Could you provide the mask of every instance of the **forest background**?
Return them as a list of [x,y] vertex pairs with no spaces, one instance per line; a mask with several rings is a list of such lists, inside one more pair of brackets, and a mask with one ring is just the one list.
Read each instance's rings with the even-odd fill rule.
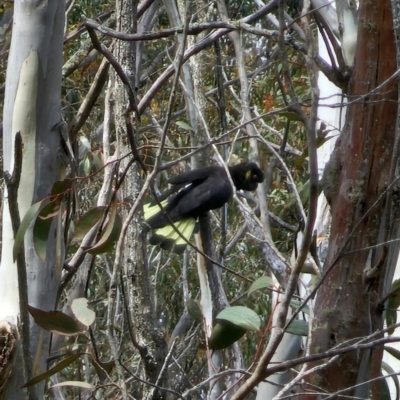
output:
[[[0,285],[0,395],[2,399],[82,398],[89,399],[330,399],[390,399],[399,397],[397,315],[400,300],[396,269],[399,250],[399,128],[398,89],[400,6],[397,0],[373,2],[365,0],[244,1],[132,1],[4,1],[0,10],[0,94],[2,103],[3,185]],[[200,220],[200,232],[182,256],[147,245],[142,206],[167,187],[168,176],[212,164],[231,165],[242,160],[255,161],[265,171],[265,182],[252,194],[237,193],[228,205]]]

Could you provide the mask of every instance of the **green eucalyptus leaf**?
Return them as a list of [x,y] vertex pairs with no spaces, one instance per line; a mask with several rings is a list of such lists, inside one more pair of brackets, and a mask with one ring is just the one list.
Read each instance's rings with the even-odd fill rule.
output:
[[74,236],[74,241],[79,242],[84,238],[86,234],[90,231],[103,216],[106,208],[105,206],[99,206],[91,209],[80,218],[77,223],[75,227]]
[[182,129],[186,130],[191,131],[193,130],[191,126],[186,122],[182,121],[176,121],[176,125],[177,125]]
[[225,320],[246,330],[253,331],[258,331],[260,328],[261,322],[260,318],[257,313],[250,309],[246,307],[242,306],[234,306],[226,308],[219,313],[216,318],[218,320]]
[[43,261],[46,259],[47,248],[47,244],[50,230],[52,223],[52,219],[48,218],[42,220],[39,216],[35,222],[33,230],[33,242],[35,251],[39,258]]
[[202,323],[203,321],[203,314],[201,308],[201,307],[198,302],[190,298],[186,300],[186,305],[188,313],[197,323]]
[[400,360],[400,351],[396,349],[389,346],[384,346],[384,350],[388,352],[391,355],[397,359]]
[[[303,302],[297,299],[291,299],[290,302],[290,306],[296,311],[303,303]],[[301,312],[303,312],[307,314],[308,315],[310,315],[310,311],[309,306],[305,305],[301,310]]]
[[24,388],[29,387],[49,378],[55,374],[62,371],[63,370],[68,366],[78,359],[80,356],[85,354],[87,353],[78,353],[76,354],[70,355],[50,369],[43,373],[34,377],[21,387]]
[[25,234],[28,228],[32,221],[36,218],[39,213],[40,208],[43,202],[43,200],[32,205],[27,212],[21,222],[16,235],[13,248],[13,260],[15,261],[20,248],[23,242]]
[[273,279],[269,276],[262,276],[253,282],[248,291],[248,293],[249,295],[255,291],[263,289],[270,289],[274,286]]
[[28,311],[32,316],[37,325],[46,330],[55,333],[66,336],[70,336],[75,335],[81,332],[81,331],[76,321],[66,314],[60,311],[44,311],[33,307],[28,305]]
[[93,246],[85,250],[94,255],[104,253],[110,251],[113,247],[115,243],[118,239],[121,232],[122,226],[122,221],[117,211],[117,204],[115,203],[111,206],[109,214],[109,218],[100,238],[98,242]]
[[309,325],[307,321],[294,319],[286,329],[286,332],[294,335],[303,336],[307,336],[309,331]]
[[[73,182],[73,180],[71,179],[65,179],[61,181],[56,181],[53,185],[51,192],[51,200],[55,200],[54,197],[57,199],[61,200],[66,191],[69,189]],[[63,196],[58,196],[61,195]]]
[[234,343],[242,337],[246,333],[247,329],[241,327],[235,324],[233,324],[227,321],[218,321],[213,328],[210,338],[208,340],[208,345],[209,349],[214,350],[220,350],[226,348]]

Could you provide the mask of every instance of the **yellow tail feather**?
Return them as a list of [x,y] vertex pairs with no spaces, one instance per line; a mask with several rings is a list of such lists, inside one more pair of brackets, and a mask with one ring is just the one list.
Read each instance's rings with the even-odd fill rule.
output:
[[[158,245],[163,249],[168,250],[172,250],[178,254],[183,252],[187,244],[187,242],[181,237],[179,235],[171,225],[166,226],[155,230],[150,240],[150,244],[154,245]],[[189,241],[192,235],[196,225],[196,219],[192,218],[188,218],[175,222],[175,226],[184,238],[185,237]],[[143,208],[144,212],[144,218],[146,221],[161,211],[161,207],[157,204],[153,205],[145,204]],[[168,203],[168,199],[161,202],[162,207],[166,207]]]
[[[143,208],[144,212],[144,219],[147,220],[158,213],[161,209],[159,205],[158,204],[152,205],[151,206],[149,202],[148,204],[145,204]],[[168,203],[168,199],[165,200],[161,202],[162,207],[166,207]]]
[[[185,226],[180,228],[179,231],[181,232],[182,236],[186,238],[188,240],[190,240],[194,230],[196,222],[196,220],[192,218],[189,219],[185,221],[187,222]],[[187,243],[179,236],[176,241],[176,246],[181,245],[186,245]]]
[[[154,245],[160,245],[161,248],[165,250],[173,250],[174,252],[179,254],[183,252],[186,247],[187,243],[175,230],[171,225],[167,226],[159,229],[157,229],[154,233],[149,242]],[[175,222],[175,227],[178,229],[182,236],[186,238],[188,242],[192,235],[195,228],[196,223],[196,219],[192,218],[191,218]]]
[[[175,226],[183,236],[189,240],[193,232],[196,220],[192,218],[187,219],[178,221],[174,224]],[[179,235],[170,224],[164,227],[156,230],[154,234],[176,241],[180,240],[180,243],[184,243],[183,239]]]

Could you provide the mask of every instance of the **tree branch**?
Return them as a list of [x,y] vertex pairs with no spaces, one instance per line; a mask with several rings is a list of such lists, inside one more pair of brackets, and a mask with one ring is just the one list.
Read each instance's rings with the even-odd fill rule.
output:
[[[28,305],[28,291],[24,242],[22,242],[18,253],[16,259],[18,278],[18,283],[20,306],[20,324],[22,356],[23,369],[24,373],[24,378],[26,382],[32,377],[33,373],[32,361],[30,349],[30,331]],[[23,146],[21,133],[17,132],[15,136],[14,165],[12,177],[7,170],[4,173],[4,178],[6,183],[10,216],[11,220],[14,237],[15,238],[20,225],[20,217],[18,205],[18,192],[22,170]],[[33,400],[37,399],[36,390],[32,387],[28,387],[29,400]]]

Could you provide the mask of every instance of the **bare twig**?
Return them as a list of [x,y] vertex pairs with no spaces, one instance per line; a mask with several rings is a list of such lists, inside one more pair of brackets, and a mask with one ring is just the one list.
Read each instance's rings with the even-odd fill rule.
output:
[[87,28],[94,29],[106,36],[125,41],[139,41],[154,40],[174,36],[178,34],[197,35],[205,31],[216,29],[224,29],[229,31],[238,30],[245,30],[254,34],[266,36],[270,38],[276,36],[274,32],[259,28],[254,27],[241,21],[236,22],[224,21],[215,21],[191,24],[185,29],[183,26],[170,28],[155,32],[145,32],[134,34],[128,34],[114,30],[98,23],[88,18],[83,25]]
[[373,348],[388,343],[393,343],[400,342],[400,337],[380,337],[390,330],[400,327],[400,323],[399,323],[378,331],[377,331],[370,335],[365,337],[351,339],[338,345],[331,349],[321,353],[313,354],[293,360],[289,360],[276,365],[271,366],[266,369],[266,376],[268,376],[278,372],[281,372],[294,367],[308,362],[315,361],[334,356],[351,352]]
[[[153,85],[147,92],[138,105],[139,112],[143,111],[158,91],[174,72],[174,66],[170,65],[159,77],[154,83]],[[209,46],[215,41],[229,32],[231,30],[222,28],[208,35],[186,51],[183,57],[183,62],[186,62],[192,55],[196,54],[205,48]],[[272,0],[269,4],[249,16],[242,19],[239,23],[243,22],[249,24],[256,21],[265,15],[275,10],[279,0]]]
[[103,44],[99,40],[93,28],[87,27],[88,32],[92,41],[94,48],[104,55],[104,56],[113,67],[118,75],[125,86],[127,91],[129,102],[129,110],[133,110],[137,111],[135,100],[135,96],[133,90],[131,86],[128,78],[123,70],[121,66],[115,58],[110,50]]
[[[33,373],[32,361],[30,349],[30,334],[28,304],[28,289],[25,256],[25,250],[23,241],[16,258],[18,281],[19,298],[20,306],[20,323],[21,337],[22,359],[24,378],[26,382],[32,377]],[[15,238],[20,225],[20,217],[18,205],[18,192],[22,170],[23,145],[21,133],[18,131],[15,135],[14,166],[12,176],[5,170],[4,177],[7,188],[9,210],[13,232]],[[28,389],[29,400],[37,400],[36,390],[31,385]]]
[[69,129],[69,136],[73,142],[78,132],[85,122],[88,117],[104,86],[107,77],[109,66],[108,60],[104,58],[101,63],[90,88],[75,117]]
[[224,371],[215,374],[215,375],[209,377],[192,388],[183,393],[183,397],[184,399],[191,398],[192,395],[214,380],[232,374],[241,374],[249,376],[251,375],[248,371],[239,369],[232,369]]

